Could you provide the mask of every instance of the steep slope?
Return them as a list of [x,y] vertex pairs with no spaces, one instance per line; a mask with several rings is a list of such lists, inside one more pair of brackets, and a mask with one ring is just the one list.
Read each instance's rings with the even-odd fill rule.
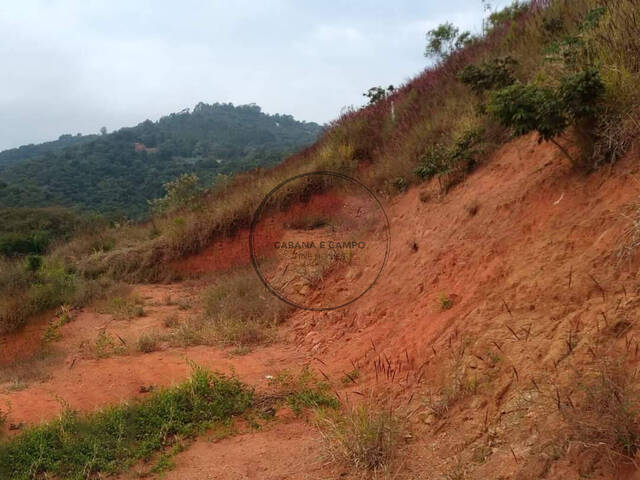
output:
[[[637,211],[638,148],[632,149],[617,165],[588,176],[572,168],[558,150],[529,136],[507,144],[464,182],[442,197],[437,181],[411,190],[385,204],[393,236],[388,266],[371,292],[350,306],[333,312],[295,311],[282,328],[279,342],[240,357],[227,356],[216,347],[163,347],[161,351],[140,356],[132,363],[127,356],[86,360],[74,350],[80,338],[91,338],[102,324],[130,343],[137,333],[159,328],[166,309],[161,301],[170,293],[176,298],[197,293],[179,287],[146,286],[139,291],[150,303],[148,317],[122,322],[84,312],[64,328],[63,345],[69,345],[65,360],[44,381],[1,396],[12,423],[37,421],[56,415],[59,396],[75,408],[87,409],[140,395],[137,385],[175,383],[187,373],[181,355],[223,371],[236,370],[245,381],[264,387],[265,376],[306,364],[329,378],[344,403],[360,403],[365,397],[407,416],[411,427],[393,478],[485,478],[524,479],[633,478],[634,466],[609,449],[610,445],[593,445],[574,428],[572,411],[587,417],[590,405],[583,389],[603,363],[617,364],[629,374],[637,367],[637,256],[633,254],[620,263],[618,255]],[[319,430],[284,412],[263,433],[240,432],[232,439],[198,443],[175,458],[176,468],[167,478],[283,478],[360,477],[347,466],[326,463]],[[337,269],[328,280],[349,289],[344,272]],[[353,383],[340,381],[355,365],[360,373]],[[234,252],[236,266],[248,262],[246,250]],[[203,262],[192,256],[182,268],[202,268]],[[200,255],[216,270],[216,257],[207,252]],[[443,294],[453,301],[450,309],[443,309],[439,299]],[[282,441],[290,445],[290,455],[280,457]]]

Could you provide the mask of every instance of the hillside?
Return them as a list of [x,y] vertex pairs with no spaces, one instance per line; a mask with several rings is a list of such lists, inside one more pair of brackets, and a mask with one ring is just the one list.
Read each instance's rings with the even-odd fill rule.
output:
[[344,113],[311,145],[272,168],[240,173],[233,180],[200,196],[174,190],[174,205],[141,224],[118,224],[79,233],[43,255],[0,261],[0,425],[0,475],[7,478],[228,479],[533,480],[640,479],[640,282],[640,189],[637,180],[640,169],[640,46],[637,1],[537,0],[492,13],[481,37],[471,38],[447,24],[428,32],[429,48],[438,54],[437,63],[398,88],[382,92],[366,107]]
[[269,167],[278,163],[287,155],[313,142],[322,128],[315,123],[299,122],[287,115],[266,115],[257,105],[208,104],[200,103],[191,112],[187,110],[166,116],[155,122],[148,120],[134,127],[121,129],[106,135],[73,136],[64,135],[57,141],[0,152],[0,207],[32,207],[61,206],[100,212],[112,217],[124,216],[138,219],[147,217],[149,213],[147,201],[164,195],[162,185],[184,173],[194,173],[199,176],[202,186],[210,186],[218,175],[228,175],[259,167]]

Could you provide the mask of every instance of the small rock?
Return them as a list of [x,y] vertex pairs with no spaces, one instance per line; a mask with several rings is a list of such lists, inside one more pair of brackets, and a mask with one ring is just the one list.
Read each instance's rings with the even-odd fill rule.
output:
[[154,389],[154,385],[146,386],[143,385],[139,387],[139,393],[148,393],[153,391]]

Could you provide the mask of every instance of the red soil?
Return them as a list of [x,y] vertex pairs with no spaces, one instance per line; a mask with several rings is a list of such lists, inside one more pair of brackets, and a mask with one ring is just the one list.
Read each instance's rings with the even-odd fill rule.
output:
[[[637,365],[636,317],[640,301],[636,278],[637,258],[620,264],[616,256],[630,220],[625,216],[640,194],[636,150],[615,165],[588,176],[573,170],[552,145],[538,145],[533,135],[506,145],[467,179],[444,196],[437,194],[435,183],[414,188],[385,205],[391,222],[391,255],[382,277],[367,295],[344,309],[328,312],[296,311],[283,328],[284,343],[261,348],[246,356],[232,358],[214,348],[167,349],[153,354],[78,361],[70,368],[70,356],[46,382],[0,396],[0,408],[11,403],[10,422],[48,419],[59,410],[54,396],[63,398],[76,408],[87,409],[137,396],[140,384],[165,385],[186,377],[185,356],[221,370],[235,369],[243,380],[260,385],[265,376],[283,368],[296,368],[307,362],[330,377],[342,397],[354,400],[371,391],[411,411],[412,435],[400,478],[451,478],[461,464],[466,478],[616,478],[635,478],[631,468],[616,469],[605,459],[598,461],[575,445],[554,457],[553,449],[564,436],[563,423],[552,400],[557,385],[564,396],[575,372],[593,365],[593,356],[620,355],[632,369]],[[177,467],[167,478],[314,478],[327,473],[318,464],[318,432],[302,421],[278,424],[263,432],[249,433],[214,443],[200,441],[176,458]],[[187,272],[218,271],[249,260],[245,232],[233,241],[221,242],[176,266]],[[476,380],[477,391],[451,405],[442,419],[431,415],[425,401],[459,371]],[[106,319],[87,311],[64,327],[64,339],[94,329]],[[112,326],[124,335],[162,323],[158,316],[171,307],[159,306],[145,318]],[[183,289],[177,295],[188,293],[183,287],[144,286],[147,295],[159,299],[167,289]],[[354,386],[336,381],[356,365],[362,374]],[[334,271],[332,280],[346,289],[350,288],[343,271]],[[443,310],[439,302],[441,294],[454,301],[451,309]],[[430,190],[432,200],[421,202],[420,193]],[[567,339],[576,343],[567,351]]]
[[[173,263],[173,267],[177,272],[187,275],[224,271],[237,267],[247,266],[250,262],[249,241],[249,229],[243,229],[231,239],[226,239],[212,243],[209,247],[198,253]],[[274,240],[281,238],[285,229],[284,225],[294,220],[313,215],[335,215],[343,206],[343,202],[340,197],[330,194],[314,196],[310,201],[303,205],[298,204],[294,205],[286,211],[272,216],[269,222],[261,222],[254,233],[255,249],[256,254],[260,254],[273,244]]]

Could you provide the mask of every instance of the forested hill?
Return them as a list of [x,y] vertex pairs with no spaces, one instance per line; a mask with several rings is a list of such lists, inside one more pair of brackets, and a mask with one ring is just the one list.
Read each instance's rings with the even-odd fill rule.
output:
[[147,120],[134,127],[121,129],[109,134],[82,136],[63,135],[57,141],[0,152],[0,207],[31,207],[56,206],[76,207],[81,210],[94,210],[110,216],[125,216],[138,219],[143,218],[149,213],[148,200],[163,196],[162,184],[184,173],[196,173],[204,186],[210,185],[218,174],[229,174],[261,166],[271,166],[281,161],[283,157],[313,142],[317,137],[322,127],[315,123],[297,121],[290,115],[266,115],[257,105],[209,104],[199,103],[192,111],[186,110],[168,115],[155,122]]

